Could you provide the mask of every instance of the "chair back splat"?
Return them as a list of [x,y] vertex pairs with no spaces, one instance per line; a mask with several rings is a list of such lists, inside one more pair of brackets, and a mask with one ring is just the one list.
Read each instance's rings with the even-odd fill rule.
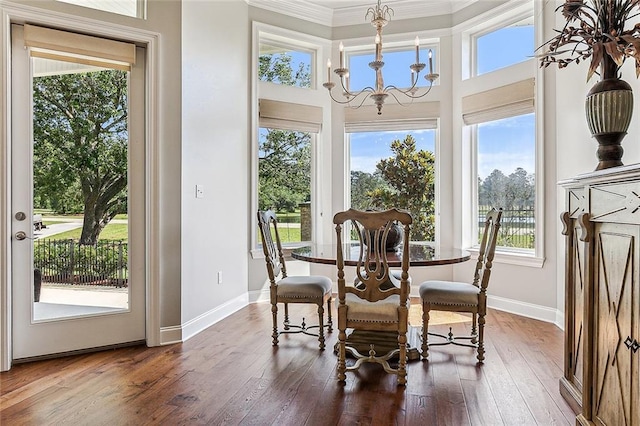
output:
[[[406,384],[406,370],[409,286],[409,248],[411,217],[410,213],[394,209],[379,212],[350,209],[336,214],[334,220],[338,244],[337,251],[338,302],[338,379],[343,383],[346,379],[346,372],[358,369],[363,362],[375,362],[381,364],[386,372],[396,374],[400,385]],[[358,250],[355,273],[356,277],[355,282],[347,284],[345,277],[344,250]],[[398,279],[396,274],[390,273],[388,256],[392,251],[394,256],[401,256],[401,271]],[[368,343],[381,341],[374,335],[380,332],[395,333],[396,337],[391,340],[392,344],[388,347]],[[403,236],[401,250],[389,243],[391,238],[397,238],[399,231]],[[343,243],[344,238],[343,232],[346,224],[350,225],[349,243]],[[359,332],[363,332],[359,341],[366,344],[365,351],[355,344],[356,340],[355,335]],[[347,368],[346,357],[347,350],[356,360],[355,364]],[[398,355],[398,368],[393,368],[389,365],[388,360]],[[353,330],[348,340],[346,333],[347,329]]]
[[[270,283],[270,300],[272,307],[273,326],[272,339],[273,345],[278,346],[280,334],[301,333],[318,337],[320,350],[324,350],[325,346],[324,328],[326,327],[328,332],[332,331],[331,305],[332,295],[332,282],[328,277],[311,275],[307,276],[288,276],[281,242],[277,226],[278,222],[275,212],[269,210],[257,212],[258,222],[267,271]],[[310,303],[318,305],[318,324],[309,326],[305,323],[304,316],[300,325],[289,323],[289,303]],[[284,304],[284,316],[283,331],[278,330],[278,304]],[[325,301],[327,306],[328,323],[324,325],[324,307]],[[317,333],[313,332],[317,328]]]

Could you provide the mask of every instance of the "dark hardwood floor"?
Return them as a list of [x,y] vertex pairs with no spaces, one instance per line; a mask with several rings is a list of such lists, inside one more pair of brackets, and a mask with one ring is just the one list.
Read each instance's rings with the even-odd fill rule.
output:
[[[398,387],[394,376],[385,374],[379,365],[364,365],[358,374],[348,373],[346,385],[340,385],[335,377],[336,358],[331,349],[320,352],[315,338],[302,335],[282,336],[279,348],[271,347],[270,304],[252,304],[184,343],[157,348],[134,347],[17,365],[9,372],[0,373],[0,425],[127,425],[141,424],[346,425],[574,425],[574,414],[558,393],[558,383],[562,366],[562,331],[550,324],[493,310],[488,315],[486,331],[486,360],[482,366],[477,365],[473,349],[450,346],[432,347],[429,362],[414,361],[408,364],[408,386]],[[315,317],[315,307],[291,306],[292,316]],[[338,338],[335,330],[328,338],[327,347],[331,348]],[[469,328],[469,323],[454,323],[454,331]],[[445,333],[449,328],[436,324],[435,329]]]

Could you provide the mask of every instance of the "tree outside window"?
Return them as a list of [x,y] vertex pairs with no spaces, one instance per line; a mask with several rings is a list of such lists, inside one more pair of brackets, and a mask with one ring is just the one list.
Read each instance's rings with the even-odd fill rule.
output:
[[535,114],[527,114],[480,124],[477,126],[478,176],[478,221],[481,230],[486,212],[492,207],[504,208],[498,242],[499,246],[533,250],[536,220],[535,215],[535,176],[533,172],[535,165]]
[[351,207],[362,210],[398,208],[408,210],[413,215],[413,221],[411,239],[415,241],[435,241],[435,157],[434,152],[435,130],[411,132],[385,132],[351,133]]
[[[301,208],[309,205],[311,197],[311,152],[312,134],[307,132],[261,127],[259,131],[258,148],[258,206],[260,210],[272,209],[276,211],[280,224],[280,236],[283,243],[299,242],[303,240],[303,233],[301,229]],[[261,51],[265,50],[272,53],[259,55],[259,80],[268,82],[305,88],[310,87],[311,77],[310,70],[311,54],[287,49],[266,49],[267,45],[261,42]],[[305,240],[310,238],[305,235]]]

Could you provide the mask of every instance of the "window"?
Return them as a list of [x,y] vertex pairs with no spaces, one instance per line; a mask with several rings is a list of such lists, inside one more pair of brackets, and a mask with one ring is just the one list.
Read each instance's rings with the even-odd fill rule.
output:
[[[326,91],[314,90],[318,64],[316,59],[322,47],[318,40],[306,35],[254,22],[254,82],[257,87],[255,102],[258,104],[253,146],[254,160],[254,176],[252,183],[254,194],[252,220],[256,220],[255,210],[273,209],[278,216],[281,242],[289,246],[312,240],[317,234],[313,227],[318,225],[321,214],[319,210],[318,191],[317,165],[314,160],[321,149],[316,141],[322,129],[323,112],[319,98],[326,103]],[[261,244],[257,233],[252,233],[253,248]]]
[[258,164],[258,206],[260,210],[272,209],[277,212],[279,224],[279,232],[282,243],[293,243],[311,240],[310,206],[311,202],[311,150],[312,134],[308,132],[263,128],[259,128]]
[[313,53],[302,49],[287,45],[283,43],[265,38],[261,39],[259,48],[258,75],[259,80],[289,86],[308,88],[312,87]]
[[[469,32],[468,45],[472,46],[473,58],[472,77],[462,81],[465,94],[461,101],[462,118],[465,125],[462,132],[465,143],[463,155],[469,161],[463,193],[471,195],[461,201],[465,212],[464,235],[465,246],[473,247],[479,244],[486,213],[492,207],[504,209],[497,244],[500,258],[506,262],[536,266],[542,266],[544,224],[542,220],[543,198],[541,181],[543,169],[539,157],[543,151],[537,130],[541,125],[535,101],[538,73],[533,56],[535,48],[533,2],[526,3],[501,17],[492,20]],[[477,77],[494,71],[497,78]]]
[[413,220],[411,240],[435,241],[435,129],[422,129],[420,130],[356,132],[350,134],[351,207],[362,210],[371,209],[385,209],[396,207],[407,209],[412,213]]
[[[399,88],[408,88],[412,86],[412,73],[409,66],[416,62],[415,52],[415,48],[406,48],[403,50],[383,50],[383,59],[385,63],[383,68],[384,84],[397,86]],[[354,91],[358,91],[368,87],[373,87],[375,84],[376,75],[374,70],[370,68],[368,64],[374,60],[374,51],[366,54],[353,54],[349,56],[349,67],[350,71],[349,84],[349,88]],[[419,61],[427,65],[421,73],[418,86],[425,87],[427,84],[423,78],[429,71],[429,62],[428,55],[430,49],[432,53],[431,63],[435,73],[437,68],[435,50],[432,48],[420,48]]]
[[138,18],[144,18],[145,14],[146,0],[56,0],[63,2],[94,9]]
[[476,129],[477,186],[476,190],[477,196],[478,228],[482,229],[485,215],[491,207],[503,207],[503,213],[497,245],[501,247],[534,250],[535,224],[535,115],[532,113],[478,124]]
[[531,17],[508,26],[498,29],[475,38],[475,56],[476,62],[475,75],[480,75],[516,64],[532,58],[535,50],[533,17]]

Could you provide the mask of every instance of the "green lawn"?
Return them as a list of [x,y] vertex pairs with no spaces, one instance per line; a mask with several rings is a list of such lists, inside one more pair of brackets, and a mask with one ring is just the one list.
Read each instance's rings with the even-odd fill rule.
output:
[[[128,240],[128,224],[108,224],[100,234],[99,239],[110,240]],[[78,240],[81,234],[81,227],[73,230],[51,236],[49,239],[73,239]]]

